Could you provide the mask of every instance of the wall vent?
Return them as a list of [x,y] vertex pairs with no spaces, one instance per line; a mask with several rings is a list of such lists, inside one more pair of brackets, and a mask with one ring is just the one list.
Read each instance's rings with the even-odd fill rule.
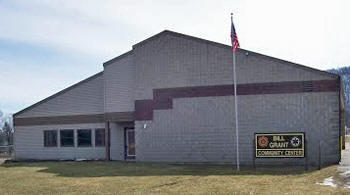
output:
[[314,87],[313,84],[313,82],[311,81],[306,81],[308,82],[304,82],[303,85],[303,91],[306,92],[312,92]]

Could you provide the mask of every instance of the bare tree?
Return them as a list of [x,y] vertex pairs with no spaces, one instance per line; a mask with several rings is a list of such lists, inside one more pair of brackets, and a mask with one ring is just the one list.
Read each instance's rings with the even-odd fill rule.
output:
[[12,142],[13,130],[9,123],[7,121],[3,124],[5,125],[2,127],[1,133],[3,137],[4,135],[7,139],[8,144],[11,145],[12,145]]

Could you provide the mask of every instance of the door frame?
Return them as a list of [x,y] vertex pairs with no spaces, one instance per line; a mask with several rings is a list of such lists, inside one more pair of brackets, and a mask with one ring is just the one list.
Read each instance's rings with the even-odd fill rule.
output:
[[[133,127],[125,127],[124,130],[124,158],[125,160],[130,159],[135,159],[136,155],[136,149],[135,151],[135,155],[129,155],[128,152],[128,136],[127,132],[131,130],[133,130],[134,131],[134,135],[135,137],[135,128]],[[135,142],[137,141],[134,138]]]

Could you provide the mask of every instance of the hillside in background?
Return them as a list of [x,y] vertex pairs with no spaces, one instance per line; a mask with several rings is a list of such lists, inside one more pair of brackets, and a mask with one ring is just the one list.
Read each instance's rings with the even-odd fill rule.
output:
[[345,103],[346,121],[347,126],[350,126],[350,66],[346,67],[328,70],[328,72],[334,73],[340,75],[342,80],[344,94],[345,100],[344,99]]

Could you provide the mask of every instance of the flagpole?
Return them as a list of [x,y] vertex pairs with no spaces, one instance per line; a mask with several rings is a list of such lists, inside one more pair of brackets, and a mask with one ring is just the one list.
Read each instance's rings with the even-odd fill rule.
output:
[[[238,99],[237,92],[237,86],[236,69],[236,59],[235,52],[233,49],[232,51],[233,65],[234,89],[234,95],[235,113],[235,120],[236,138],[236,161],[237,171],[240,171],[240,167],[239,152],[239,139],[238,122],[238,114],[237,103]],[[231,22],[233,25],[233,13],[231,13]]]

